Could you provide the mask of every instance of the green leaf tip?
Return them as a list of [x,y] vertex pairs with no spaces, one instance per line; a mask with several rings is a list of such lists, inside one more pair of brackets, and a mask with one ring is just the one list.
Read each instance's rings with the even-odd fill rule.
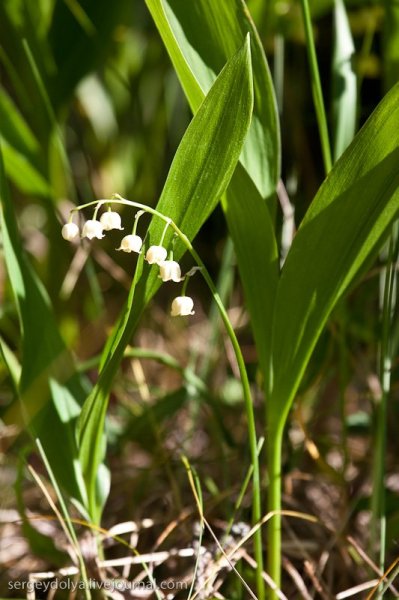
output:
[[248,61],[249,71],[251,75],[251,79],[252,77],[252,70],[251,49],[251,35],[248,31],[245,37],[245,41],[243,47],[243,51],[246,55],[247,61]]

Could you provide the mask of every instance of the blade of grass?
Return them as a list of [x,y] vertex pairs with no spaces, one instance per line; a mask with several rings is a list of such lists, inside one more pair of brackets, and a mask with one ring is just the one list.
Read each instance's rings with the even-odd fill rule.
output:
[[91,596],[87,573],[85,563],[82,555],[77,537],[72,523],[62,494],[41,443],[39,439],[37,439],[36,444],[46,469],[60,505],[63,517],[59,514],[58,510],[41,482],[39,477],[37,477],[34,471],[30,466],[30,471],[35,477],[35,479],[45,493],[46,497],[58,518],[67,536],[70,540],[77,554],[81,575],[84,582],[84,593],[86,600],[90,600]]
[[[399,256],[399,246],[398,225],[396,222],[388,244],[386,264],[380,276],[381,337],[379,347],[379,366],[378,371],[381,388],[381,396],[377,401],[375,408],[375,442],[373,456],[373,480],[371,506],[372,511],[371,530],[370,542],[373,553],[375,553],[377,539],[379,548],[377,564],[383,573],[385,569],[386,538],[385,491],[385,470],[387,438],[387,414],[388,403],[391,391],[391,377],[392,363],[394,358],[392,341],[393,321],[397,299],[397,263]],[[378,598],[382,598],[382,584],[378,592]]]
[[[253,475],[253,467],[251,464],[248,469],[235,503],[234,505],[234,509],[228,523],[224,536],[226,538],[230,534],[236,515],[240,508],[246,492],[250,481]],[[265,439],[261,437],[258,442],[257,452],[259,457],[263,447]]]
[[28,158],[16,150],[16,149],[3,140],[2,148],[5,171],[10,178],[20,190],[26,194],[37,196],[41,196],[47,198],[51,192],[51,187],[45,178],[32,164]]
[[[235,573],[250,596],[253,600],[257,600],[257,598],[236,568],[223,548],[213,530],[204,515],[203,508],[202,493],[199,479],[197,474],[190,464],[186,457],[182,456],[182,460],[186,470],[192,492],[194,496],[199,514],[201,519],[201,523],[205,526],[211,535],[224,558],[228,563],[233,572]],[[198,590],[192,598],[192,600],[198,596],[200,590]]]
[[48,119],[51,126],[50,134],[48,139],[49,143],[48,147],[49,157],[48,163],[50,168],[50,180],[57,196],[74,196],[74,188],[72,184],[72,180],[71,171],[63,140],[63,135],[43,79],[33,54],[26,39],[23,39],[22,43],[24,51],[42,100],[44,109],[47,113]]
[[19,385],[21,374],[22,369],[21,365],[16,356],[11,350],[1,335],[0,337],[0,352],[4,362],[7,368],[16,393],[17,393]]
[[[234,279],[234,269],[233,265],[234,259],[234,244],[229,236],[226,241],[220,266],[219,277],[216,284],[216,288],[223,304],[227,305],[232,288]],[[220,316],[219,311],[216,305],[212,304],[210,310],[208,319],[210,328],[210,334],[208,344],[209,349],[217,348],[221,333],[220,322]],[[200,377],[202,381],[207,381],[210,370],[215,359],[214,354],[211,350],[204,355],[200,369]]]
[[332,164],[331,151],[326,114],[321,84],[314,39],[311,17],[308,0],[301,0],[301,4],[306,38],[306,44],[308,55],[311,77],[311,84],[316,113],[320,136],[321,145],[325,171],[327,173],[331,170]]
[[199,480],[197,473],[192,468],[187,458],[183,455],[181,459],[185,467],[191,488],[194,494],[200,519],[200,530],[198,538],[198,552],[196,558],[192,580],[188,595],[186,600],[191,600],[196,581],[196,575],[198,571],[204,530],[203,499],[201,486]]
[[[22,531],[24,536],[28,542],[31,550],[34,554],[46,559],[52,564],[58,566],[62,566],[66,561],[68,556],[65,551],[61,551],[57,548],[56,543],[52,536],[40,532],[32,523],[32,514],[27,515],[28,509],[24,492],[26,488],[26,473],[27,457],[32,453],[32,445],[30,444],[19,451],[19,456],[17,474],[14,486],[17,509],[21,517]],[[54,517],[55,521],[58,518]]]
[[[24,423],[33,436],[41,438],[46,454],[50,457],[52,469],[63,489],[79,503],[84,515],[86,506],[85,491],[81,484],[81,477],[77,460],[77,449],[73,434],[74,422],[80,411],[80,405],[86,395],[84,381],[76,375],[72,358],[59,334],[48,296],[23,250],[3,168],[2,156],[0,151],[0,175],[1,223],[5,261],[17,307],[22,335],[22,368],[18,392],[21,410],[13,404],[4,417],[5,422]],[[58,382],[58,387],[50,390],[50,381]],[[48,422],[52,422],[52,427],[48,428]]]

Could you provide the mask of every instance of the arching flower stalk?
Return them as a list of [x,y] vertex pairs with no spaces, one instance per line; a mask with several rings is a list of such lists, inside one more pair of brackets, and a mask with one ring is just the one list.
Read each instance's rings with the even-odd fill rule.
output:
[[[243,395],[248,424],[248,430],[253,470],[253,483],[256,496],[256,504],[260,506],[260,478],[258,457],[257,438],[253,405],[250,386],[244,360],[240,346],[226,310],[209,273],[200,257],[192,245],[189,239],[180,229],[173,220],[154,209],[143,204],[125,199],[116,193],[111,199],[94,201],[74,208],[71,212],[71,219],[75,212],[96,205],[94,216],[95,221],[98,210],[105,204],[130,206],[157,217],[164,221],[166,225],[159,245],[166,251],[162,246],[167,228],[171,227],[186,249],[190,253],[196,264],[186,275],[183,287],[183,296],[177,297],[173,310],[180,314],[184,311],[192,314],[193,305],[191,305],[189,297],[185,296],[185,288],[191,275],[199,269],[209,289],[218,308],[227,333],[230,339],[236,358],[243,390]],[[162,260],[166,260],[166,252]]]

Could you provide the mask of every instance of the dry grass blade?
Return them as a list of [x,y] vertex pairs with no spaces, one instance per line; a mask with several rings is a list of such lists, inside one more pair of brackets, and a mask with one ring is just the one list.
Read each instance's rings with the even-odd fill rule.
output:
[[305,572],[307,573],[312,582],[315,589],[319,595],[323,600],[333,600],[333,597],[320,579],[317,575],[317,569],[312,561],[306,560],[304,563]]
[[229,553],[229,557],[233,556],[252,536],[258,529],[270,520],[270,519],[278,514],[282,516],[292,517],[307,521],[314,523],[319,523],[319,519],[311,515],[305,513],[301,513],[297,511],[289,510],[282,510],[280,511],[271,511],[264,516],[261,521],[251,528],[251,529]]
[[[377,583],[373,589],[367,597],[366,600],[371,600],[376,592],[378,591],[380,584],[386,581],[388,585],[385,587],[392,587],[388,581],[387,580],[388,575],[392,572],[399,563],[399,556],[390,566],[380,578]],[[398,593],[396,591],[395,597],[398,597]]]
[[[158,600],[163,600],[163,594],[159,589],[147,563],[155,563],[160,564],[172,556],[177,557],[190,557],[194,555],[194,551],[192,548],[182,549],[176,549],[160,552],[155,552],[144,554],[140,553],[137,549],[122,538],[118,534],[128,533],[135,529],[152,527],[154,522],[150,519],[143,519],[139,525],[132,521],[118,524],[109,529],[106,529],[82,519],[70,517],[71,523],[85,527],[99,534],[105,539],[110,538],[124,546],[131,551],[134,555],[133,557],[123,557],[118,559],[98,561],[98,566],[107,568],[116,566],[135,565],[139,564],[143,566],[143,570],[134,581],[147,577]],[[38,515],[31,515],[28,520],[52,520],[56,519],[60,521],[67,536],[65,522],[51,498],[48,498],[48,492],[44,487],[44,491],[57,517]],[[75,566],[57,571],[60,576],[64,576],[69,573],[68,569],[72,569],[70,574],[74,573]],[[11,521],[15,523],[22,523],[21,518]],[[43,484],[38,477],[38,484],[42,490]],[[32,575],[38,578],[41,574],[36,573]]]
[[[224,556],[229,561],[240,551],[242,547],[252,536],[257,530],[274,516],[277,514],[277,511],[273,511],[266,514],[259,523],[252,527],[250,531],[238,542],[234,548],[226,553],[220,545],[218,541],[217,542]],[[287,516],[297,518],[315,523],[319,523],[319,520],[315,517],[308,514],[290,510],[283,510],[278,512],[283,516]],[[280,591],[271,578],[270,579],[270,587],[277,593]],[[215,535],[206,521],[204,521],[213,536],[217,539]],[[197,597],[198,593],[197,591],[193,598]],[[242,579],[240,574],[238,578]],[[208,579],[205,583],[205,586],[208,582]],[[233,570],[237,572],[235,568]],[[210,580],[212,576],[208,578]]]
[[155,543],[155,548],[159,547],[176,528],[183,522],[193,513],[193,509],[191,507],[189,508],[183,509],[178,518],[172,521],[168,524],[164,530],[158,537]]
[[[221,553],[223,558],[231,569],[237,576],[249,594],[252,599],[257,600],[256,596],[244,579],[235,567],[232,561],[232,556],[226,552],[220,543],[216,535],[210,525],[208,521],[203,516],[204,523],[207,529],[211,535]],[[212,579],[212,577],[217,575],[220,570],[226,566],[219,558],[216,569],[213,575],[211,575],[197,591],[192,597],[193,600],[198,596],[201,589],[206,587],[207,583]]]
[[290,560],[283,556],[282,562],[285,569],[295,584],[303,599],[304,600],[313,600],[313,599],[306,587],[305,583],[303,579],[298,571],[291,562]]
[[[274,582],[268,574],[263,570],[262,575],[264,580],[271,589],[276,592],[277,595],[280,600],[288,600],[284,593],[276,586]],[[243,549],[240,550],[240,555],[252,568],[256,569],[256,561]]]
[[39,476],[31,465],[28,465],[28,469],[35,481],[38,486],[41,490],[47,501],[53,511],[63,530],[69,542],[70,546],[74,551],[76,555],[76,563],[78,562],[78,558],[80,551],[72,537],[67,526],[66,525],[65,521],[50,495],[44,484],[41,480]]
[[89,254],[89,247],[79,246],[73,258],[69,268],[61,285],[60,292],[60,296],[63,300],[67,300],[71,295],[75,287],[81,273],[88,258]]
[[[230,568],[232,569],[248,592],[251,598],[257,600],[257,598],[233,564],[223,548],[214,532],[204,516],[201,502],[197,492],[196,486],[192,469],[187,459],[183,456],[183,462],[186,468],[187,473],[191,489],[194,496],[201,519],[213,538],[223,557],[227,562]],[[198,596],[200,591],[213,579],[211,575],[195,593],[190,599],[193,600]],[[216,576],[221,567],[219,565],[214,574]]]

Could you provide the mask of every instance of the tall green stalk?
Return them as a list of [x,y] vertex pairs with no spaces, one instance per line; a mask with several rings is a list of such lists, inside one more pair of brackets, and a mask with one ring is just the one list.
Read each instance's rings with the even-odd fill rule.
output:
[[[289,408],[280,415],[276,423],[272,417],[273,409],[267,407],[267,459],[269,480],[268,485],[268,511],[275,513],[268,526],[268,572],[277,586],[281,588],[281,529],[282,521],[281,517],[282,455],[282,443],[284,429],[289,412]],[[308,0],[301,0],[302,9],[306,39],[306,43],[310,68],[312,93],[314,101],[321,144],[325,172],[328,174],[332,167],[332,157],[325,109],[318,66]],[[270,600],[277,600],[278,596],[275,590],[270,590],[269,595]],[[285,406],[290,407],[291,399],[283,398]],[[267,398],[270,399],[272,383],[266,393]]]
[[[372,551],[375,552],[375,548],[378,542],[379,546],[377,553],[377,563],[382,571],[385,572],[386,530],[385,499],[385,467],[387,424],[387,406],[390,392],[391,382],[392,348],[392,321],[397,297],[396,282],[396,263],[398,256],[398,232],[396,223],[389,242],[386,265],[381,274],[380,291],[381,315],[381,335],[379,351],[379,376],[381,387],[381,397],[377,399],[375,410],[375,419],[376,423],[373,471],[373,480],[371,506],[372,511],[371,532],[371,541]],[[379,589],[378,597],[382,599],[382,583]]]
[[[279,428],[273,431],[270,431],[267,437],[268,481],[268,511],[275,513],[268,523],[267,536],[268,558],[268,573],[271,577],[278,588],[281,588],[281,548],[282,544],[281,535],[281,514],[277,511],[281,511],[281,488],[282,482],[281,478],[282,460],[282,442],[285,419]],[[269,595],[270,600],[278,600],[278,595],[274,590],[270,590]]]
[[324,103],[319,71],[316,53],[310,12],[308,0],[301,0],[302,9],[305,31],[308,56],[311,76],[311,84],[313,97],[320,136],[321,145],[325,169],[327,173],[331,170],[332,164],[331,149],[328,130],[326,114]]

